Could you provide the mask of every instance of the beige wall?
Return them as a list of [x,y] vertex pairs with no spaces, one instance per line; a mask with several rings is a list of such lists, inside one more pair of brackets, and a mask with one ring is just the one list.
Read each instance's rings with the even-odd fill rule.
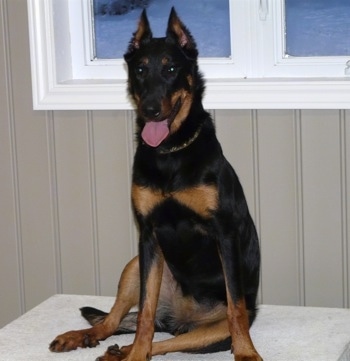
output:
[[[0,327],[55,293],[95,294],[114,295],[118,278],[123,266],[136,253],[136,236],[129,204],[130,169],[133,149],[132,112],[114,111],[32,111],[26,4],[26,0],[0,0],[0,273]],[[263,303],[341,307],[349,307],[349,243],[350,221],[350,112],[338,110],[320,111],[267,110],[261,111],[213,111],[216,118],[218,134],[227,156],[239,174],[261,237],[262,251],[262,282],[260,296]]]

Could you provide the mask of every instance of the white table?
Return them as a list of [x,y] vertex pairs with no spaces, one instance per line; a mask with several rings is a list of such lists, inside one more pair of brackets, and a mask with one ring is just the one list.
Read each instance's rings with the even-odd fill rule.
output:
[[[350,361],[350,309],[317,308],[261,305],[257,318],[251,330],[252,339],[257,349],[265,361]],[[7,361],[92,361],[103,353],[109,345],[117,343],[121,345],[132,343],[133,335],[114,336],[102,342],[97,348],[87,349],[80,349],[71,352],[58,354],[49,352],[48,346],[57,334],[73,329],[87,328],[86,321],[81,318],[79,308],[83,306],[92,306],[108,311],[114,302],[114,297],[81,296],[71,295],[55,295],[0,330],[0,361]],[[172,361],[233,361],[232,355],[229,351],[206,355],[196,355],[177,353],[154,357],[152,360],[159,361],[167,360]],[[156,334],[155,339],[163,339],[170,336],[166,334]]]

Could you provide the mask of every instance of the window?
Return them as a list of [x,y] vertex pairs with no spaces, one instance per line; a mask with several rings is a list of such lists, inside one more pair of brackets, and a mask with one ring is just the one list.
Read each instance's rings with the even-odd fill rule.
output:
[[[268,16],[265,21],[260,22],[261,28],[260,46],[266,49],[261,51],[263,77],[314,78],[321,78],[325,79],[340,78],[346,75],[347,62],[350,56],[330,56],[318,56],[319,54],[311,54],[310,49],[315,45],[319,48],[328,49],[333,41],[324,42],[321,31],[329,35],[324,28],[332,28],[332,23],[329,18],[330,13],[337,14],[346,10],[350,17],[350,7],[339,5],[349,0],[269,0]],[[340,17],[337,27],[346,31],[338,40],[338,44],[347,42],[347,34],[350,36],[349,21],[341,22],[345,19]],[[294,49],[299,47],[299,52],[295,53]],[[333,26],[333,32],[337,29]],[[305,44],[307,37],[309,42]],[[310,52],[305,54],[305,50]],[[309,30],[312,25],[312,31]]]
[[[327,0],[261,0],[257,1],[237,0],[229,0],[230,37],[231,55],[220,57],[205,57],[200,59],[200,67],[207,80],[206,92],[204,104],[208,108],[350,108],[350,102],[350,70],[349,55],[328,56],[307,56],[303,53],[293,57],[289,39],[291,19],[290,5],[302,2],[311,4]],[[93,8],[92,0],[27,0],[28,4],[31,51],[34,107],[38,109],[128,109],[132,107],[126,95],[126,74],[125,65],[122,59],[97,59],[93,56],[94,52],[93,36],[94,30],[92,22]],[[184,20],[187,26],[193,31],[191,25]],[[330,3],[338,3],[342,0],[334,0]]]
[[285,0],[285,35],[286,39],[285,54],[289,56],[305,57],[320,56],[350,56],[350,2],[347,0],[315,0],[311,1],[299,0]]
[[92,58],[97,59],[111,59],[122,58],[133,33],[142,10],[147,8],[147,15],[150,22],[154,37],[164,37],[171,6],[175,6],[176,11],[185,24],[190,24],[190,30],[196,41],[199,52],[202,57],[223,57],[227,58],[231,56],[230,33],[229,0],[202,0],[198,1],[180,0],[171,1],[163,0],[91,0],[93,3],[93,11],[91,15],[93,22],[93,30],[94,34],[93,39]]

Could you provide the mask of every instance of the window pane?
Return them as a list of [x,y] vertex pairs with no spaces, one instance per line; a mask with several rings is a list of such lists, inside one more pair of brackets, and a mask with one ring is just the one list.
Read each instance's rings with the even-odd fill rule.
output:
[[285,0],[286,39],[286,54],[292,56],[335,56],[350,55],[350,0]]
[[94,16],[95,44],[95,52],[94,57],[100,59],[110,59],[121,58],[126,50],[129,42],[133,33],[136,29],[137,24],[142,8],[147,8],[147,13],[153,33],[155,37],[164,37],[171,7],[174,6],[181,19],[189,29],[196,40],[199,51],[201,57],[229,57],[231,54],[230,43],[229,0],[93,0]]

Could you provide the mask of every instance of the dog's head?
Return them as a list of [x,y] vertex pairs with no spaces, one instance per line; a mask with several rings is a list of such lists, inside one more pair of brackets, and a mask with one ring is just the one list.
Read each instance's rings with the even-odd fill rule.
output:
[[201,96],[203,85],[198,71],[197,62],[198,52],[193,37],[178,17],[174,9],[171,9],[165,38],[153,38],[148,19],[145,10],[141,15],[137,29],[132,38],[127,51],[124,57],[128,66],[128,90],[135,103],[138,114],[138,118],[142,131],[142,138],[149,146],[156,147],[160,144],[171,134],[177,132],[183,122],[187,118],[194,100],[195,91]]

